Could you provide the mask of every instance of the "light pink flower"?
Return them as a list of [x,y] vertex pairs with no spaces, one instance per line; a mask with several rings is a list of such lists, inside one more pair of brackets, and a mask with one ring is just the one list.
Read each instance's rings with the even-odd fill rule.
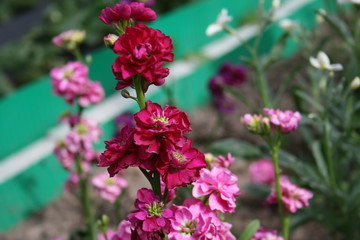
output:
[[83,42],[85,38],[85,31],[75,30],[68,30],[56,36],[52,39],[53,44],[59,47],[63,47],[67,48],[72,49],[77,45]]
[[92,184],[95,188],[97,193],[104,199],[110,201],[108,202],[114,203],[116,200],[121,194],[123,189],[127,187],[128,183],[125,179],[118,175],[116,175],[112,178],[108,177],[108,172],[104,172],[99,174],[92,179]]
[[281,131],[285,133],[291,132],[296,130],[301,119],[301,116],[299,112],[293,112],[289,110],[283,111],[276,109],[272,109],[264,108],[264,111],[268,116],[270,120],[270,123],[274,126],[280,127]]
[[61,140],[57,142],[55,147],[54,149],[54,153],[56,157],[60,162],[63,167],[64,168],[68,170],[72,169],[74,161],[74,157],[75,157],[74,153],[70,152],[66,145],[64,141]]
[[86,84],[88,80],[88,67],[84,64],[80,62],[70,62],[62,67],[56,67],[51,70],[50,75],[54,94],[63,97],[69,104],[73,103],[77,95],[82,94],[84,84]]
[[272,161],[266,158],[259,160],[251,163],[249,167],[250,176],[253,183],[260,184],[268,185],[270,186],[273,184],[275,177],[274,169]]
[[[309,206],[309,199],[313,198],[313,193],[303,188],[301,188],[291,183],[286,177],[282,177],[281,179],[280,177],[280,183],[282,194],[282,201],[285,208],[286,212],[294,213],[299,209]],[[277,204],[276,192],[274,188],[271,191],[271,192],[266,201],[267,203],[272,204]]]
[[230,233],[231,224],[225,222],[221,222],[216,213],[213,211],[201,201],[197,199],[190,198],[184,201],[183,205],[181,206],[172,205],[170,209],[173,211],[173,215],[170,219],[170,227],[168,231],[168,240],[182,240],[184,239],[189,240],[208,240],[212,239],[217,240],[235,240],[235,237]]
[[77,173],[73,172],[71,172],[69,177],[66,181],[64,185],[64,188],[65,192],[69,193],[73,192],[74,188],[77,187],[80,181],[80,178]]
[[234,212],[236,205],[235,201],[237,200],[234,198],[240,194],[239,189],[237,185],[238,178],[229,170],[225,168],[219,167],[215,167],[210,171],[207,169],[202,169],[200,173],[200,177],[197,181],[193,183],[194,187],[192,192],[194,197],[209,196],[209,205],[212,210],[218,210],[222,212]]
[[277,235],[277,231],[275,230],[266,229],[262,227],[261,226],[258,230],[250,240],[283,240],[283,238],[278,236]]
[[90,105],[90,104],[94,104],[98,103],[103,99],[104,95],[104,90],[100,82],[89,81],[81,87],[83,88],[79,94],[79,103],[82,107],[86,107]]

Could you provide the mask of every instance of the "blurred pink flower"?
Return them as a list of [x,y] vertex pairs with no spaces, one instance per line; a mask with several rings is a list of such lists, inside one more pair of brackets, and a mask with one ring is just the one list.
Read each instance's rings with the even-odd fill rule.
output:
[[194,187],[192,192],[194,197],[209,196],[209,205],[212,210],[217,210],[223,212],[234,212],[236,205],[236,196],[240,195],[240,190],[237,184],[238,178],[228,169],[216,166],[210,171],[207,169],[202,169],[200,172],[200,177],[197,181],[193,183]]
[[114,236],[110,239],[108,240],[131,240],[131,235],[132,231],[131,224],[128,220],[122,220],[118,226],[118,229]]
[[[313,198],[313,193],[303,188],[301,188],[293,184],[285,177],[281,177],[280,180],[281,189],[282,193],[282,201],[285,208],[286,212],[294,213],[299,209],[309,206],[309,199]],[[267,203],[272,204],[277,204],[276,192],[274,188],[271,191],[271,192],[266,201]]]
[[250,240],[283,240],[283,238],[278,236],[277,235],[277,231],[275,230],[266,229],[262,227],[261,226],[258,230]]
[[104,90],[100,82],[89,81],[81,87],[83,88],[79,94],[79,103],[82,107],[86,107],[92,104],[94,104],[98,103],[103,99],[104,95]]
[[272,161],[266,158],[259,160],[251,163],[249,167],[249,171],[252,182],[258,184],[262,184],[271,186],[273,184],[275,177],[274,169]]
[[106,234],[106,238],[105,238],[103,233],[98,233],[98,240],[112,240],[116,233],[114,230],[108,229],[110,230],[107,230]]
[[272,109],[264,108],[264,111],[269,118],[272,125],[280,127],[281,131],[285,133],[291,132],[296,130],[301,119],[301,116],[299,112],[293,112],[289,110],[283,111],[276,109]]
[[64,185],[64,188],[65,192],[69,193],[73,192],[74,188],[77,187],[80,181],[80,178],[77,173],[73,172],[71,172],[69,177],[66,181]]
[[77,45],[81,43],[85,40],[85,31],[75,30],[68,30],[56,36],[52,39],[53,44],[59,47],[64,47],[69,49],[73,49]]
[[118,175],[115,175],[115,176],[111,178],[109,177],[107,172],[104,172],[99,174],[92,179],[92,184],[95,188],[97,193],[104,199],[110,201],[108,202],[114,203],[116,200],[121,194],[123,189],[127,187],[128,183],[125,179]]
[[232,153],[228,153],[226,156],[226,157],[220,155],[214,159],[216,165],[221,167],[228,168],[234,163],[235,159],[231,154]]

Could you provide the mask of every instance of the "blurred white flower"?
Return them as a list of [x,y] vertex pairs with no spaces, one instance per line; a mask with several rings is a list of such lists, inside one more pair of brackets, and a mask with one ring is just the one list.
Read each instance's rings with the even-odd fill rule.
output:
[[323,70],[335,71],[339,71],[343,70],[343,66],[340,64],[330,64],[330,62],[329,58],[324,52],[320,51],[317,55],[317,57],[316,58],[312,57],[310,57],[309,61],[313,67]]
[[351,83],[350,86],[351,89],[354,90],[358,89],[360,86],[360,79],[358,76],[354,78]]
[[279,0],[273,0],[272,3],[272,8],[274,9],[278,9],[280,7],[281,1]]
[[222,9],[220,13],[218,14],[216,22],[209,25],[206,30],[206,34],[207,36],[211,36],[223,30],[228,22],[232,21],[233,18],[232,17],[228,15],[228,10],[226,9]]
[[284,30],[286,31],[290,31],[298,27],[298,24],[296,22],[289,19],[282,19],[279,23],[280,27]]

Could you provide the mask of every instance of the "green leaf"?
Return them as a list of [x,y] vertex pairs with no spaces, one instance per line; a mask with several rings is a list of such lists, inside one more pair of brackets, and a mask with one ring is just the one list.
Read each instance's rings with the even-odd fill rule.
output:
[[256,233],[260,226],[260,221],[258,220],[253,220],[247,225],[242,233],[239,237],[238,240],[248,240],[252,238],[255,233]]
[[228,153],[230,153],[235,157],[246,159],[257,159],[262,157],[262,154],[258,147],[253,145],[246,142],[235,139],[229,138],[230,139],[225,139],[217,141],[213,143],[209,146],[208,151],[216,155],[225,155]]
[[315,141],[310,144],[311,146],[311,150],[315,159],[317,167],[319,171],[319,172],[326,181],[330,180],[329,179],[327,166],[323,157],[323,155],[321,150],[320,143],[317,141]]
[[299,97],[303,100],[307,102],[313,107],[319,111],[321,112],[323,111],[323,107],[317,102],[308,94],[305,92],[301,90],[295,90],[295,95]]

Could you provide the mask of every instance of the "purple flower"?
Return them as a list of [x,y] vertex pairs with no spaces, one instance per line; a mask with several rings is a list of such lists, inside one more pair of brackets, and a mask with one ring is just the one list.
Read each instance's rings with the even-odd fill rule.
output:
[[239,64],[235,65],[229,62],[226,62],[220,67],[219,74],[222,78],[225,85],[232,86],[239,86],[245,82],[247,77],[247,75],[245,67]]

